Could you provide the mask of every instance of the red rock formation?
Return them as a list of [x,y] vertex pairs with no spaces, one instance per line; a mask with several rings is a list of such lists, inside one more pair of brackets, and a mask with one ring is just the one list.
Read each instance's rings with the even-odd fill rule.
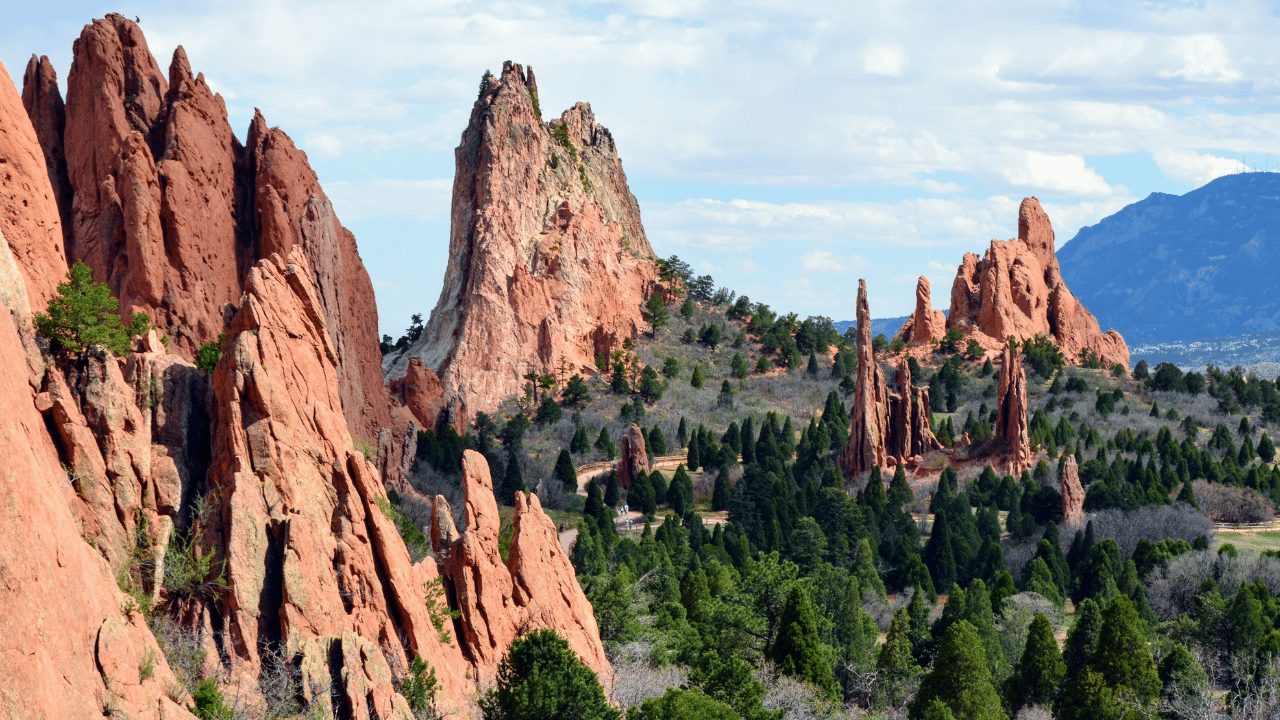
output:
[[[0,696],[0,716],[48,718],[101,717],[107,709],[136,718],[193,718],[167,694],[178,683],[141,614],[125,614],[126,597],[117,587],[115,568],[83,537],[81,523],[74,514],[79,489],[61,466],[58,452],[38,408],[50,409],[48,396],[35,397],[22,369],[44,366],[29,357],[36,347],[23,339],[26,317],[0,317],[0,409],[0,498],[0,631],[0,677],[5,678]],[[0,157],[13,158],[11,126],[6,116],[0,116]],[[15,295],[24,283],[22,276],[0,273],[0,297]],[[0,91],[0,107],[11,105],[10,93]],[[142,670],[149,656],[154,665],[149,677]],[[0,89],[5,88],[9,77],[0,71]],[[37,192],[31,200],[43,200],[49,194]],[[0,173],[0,188],[9,181]]]
[[1063,517],[1063,527],[1083,526],[1086,520],[1083,508],[1085,494],[1079,479],[1078,465],[1073,455],[1067,453],[1060,476],[1060,490],[1062,499]]
[[1021,354],[1012,350],[1007,344],[1002,355],[999,387],[996,400],[998,414],[995,435],[1002,444],[1006,459],[1007,473],[1016,475],[1034,465],[1035,457],[1031,447],[1028,428],[1028,407],[1026,389],[1026,378]]
[[850,438],[839,454],[839,463],[847,475],[858,476],[876,465],[886,466],[887,454],[885,448],[889,423],[888,393],[883,373],[876,361],[871,339],[871,322],[865,281],[860,278],[857,299],[857,346],[858,372],[851,421]]
[[[203,76],[192,72],[184,50],[177,47],[165,79],[138,26],[113,13],[86,26],[75,44],[64,118],[55,79],[47,62],[32,60],[26,78],[27,111],[39,133],[48,171],[62,203],[72,208],[68,245],[70,261],[84,260],[121,300],[121,313],[145,312],[170,339],[171,350],[189,359],[200,345],[216,339],[224,328],[224,307],[239,300],[247,271],[256,261],[273,253],[287,254],[295,244],[304,248],[338,360],[343,411],[350,431],[364,441],[375,442],[386,427],[396,439],[404,436],[409,416],[395,417],[383,385],[373,290],[351,235],[337,219],[305,156],[280,129],[270,129],[260,114],[255,116],[243,146],[229,127],[224,100],[209,88]],[[64,165],[67,179],[62,185],[57,168]],[[383,464],[397,468],[399,456]],[[402,451],[398,439],[391,451]]]
[[402,397],[408,410],[412,413],[417,422],[430,429],[435,430],[441,414],[447,407],[447,401],[438,375],[416,358],[409,359],[405,376],[390,381],[387,386],[391,392]]
[[1021,205],[1019,215],[1019,239],[1006,241],[992,240],[984,258],[966,252],[953,285],[947,327],[958,328],[989,352],[1000,352],[1007,339],[1011,337],[1021,342],[1040,334],[1050,338],[1059,346],[1068,364],[1082,363],[1086,352],[1096,354],[1104,365],[1119,363],[1128,368],[1129,354],[1123,339],[1114,329],[1102,334],[1095,318],[1074,298],[1061,279],[1054,249],[1054,234],[1048,218],[1036,198],[1025,198]]
[[553,628],[603,680],[611,676],[613,670],[604,654],[591,607],[576,580],[570,560],[560,544],[554,523],[542,510],[538,496],[517,494],[513,531],[508,561],[503,564],[499,550],[500,521],[487,461],[475,451],[466,450],[463,457],[463,488],[466,498],[465,531],[459,536],[443,496],[435,499],[431,536],[438,555],[443,557],[443,574],[449,579],[457,599],[470,656],[482,685],[491,680],[510,642],[524,632],[541,627]]
[[63,137],[65,130],[65,107],[57,83],[57,75],[48,57],[32,55],[24,73],[22,98],[24,107],[32,122],[46,162],[46,168],[57,204],[62,226],[64,241],[61,250],[65,258],[71,228],[71,193],[63,144]]
[[[421,337],[389,370],[389,378],[404,376],[413,357],[437,373],[448,401],[448,420],[461,428],[476,411],[493,412],[504,398],[520,393],[526,372],[551,373],[563,361],[575,372],[595,372],[595,356],[612,350],[644,328],[640,305],[657,287],[653,254],[641,225],[638,204],[628,189],[619,156],[609,131],[597,124],[589,106],[579,103],[550,123],[543,123],[535,107],[537,87],[532,73],[508,61],[500,78],[488,76],[457,150],[449,262],[440,299]],[[434,418],[418,418],[423,425],[434,425]]]
[[[295,246],[287,261],[276,255],[250,269],[244,298],[230,325],[224,355],[213,377],[217,413],[210,495],[219,504],[207,518],[206,544],[225,561],[229,591],[219,599],[223,646],[236,670],[256,676],[262,642],[278,642],[299,653],[316,639],[343,638],[344,652],[360,643],[346,641],[347,632],[376,644],[402,669],[416,652],[433,663],[447,697],[460,702],[469,689],[460,648],[441,643],[426,610],[424,585],[435,576],[434,568],[415,569],[393,523],[382,513],[388,502],[374,467],[355,447],[343,421],[337,360],[304,252]],[[384,695],[390,690],[389,677],[375,691]]]
[[895,340],[900,337],[905,343],[928,344],[935,340],[940,340],[945,336],[947,319],[944,312],[932,309],[930,295],[930,283],[926,277],[919,276],[916,292],[916,309],[895,336]]
[[927,452],[941,449],[941,444],[932,433],[928,387],[915,387],[912,381],[907,354],[902,354],[896,372],[897,394],[889,393],[889,421],[885,452],[891,460],[896,459],[904,463]]
[[[50,185],[40,140],[28,119],[23,104],[4,67],[0,66],[0,157],[4,162],[0,180],[0,244],[5,246],[0,253],[11,257],[25,281],[21,285],[10,283],[12,300],[2,300],[7,307],[19,308],[24,314],[29,309],[42,312],[55,293],[57,284],[66,277],[67,263],[63,250],[62,228],[56,198]],[[0,267],[10,264],[0,261]]]
[[650,469],[647,454],[644,434],[637,424],[632,423],[620,441],[620,451],[617,469],[619,485],[624,488],[630,488],[635,478],[639,472],[649,473]]

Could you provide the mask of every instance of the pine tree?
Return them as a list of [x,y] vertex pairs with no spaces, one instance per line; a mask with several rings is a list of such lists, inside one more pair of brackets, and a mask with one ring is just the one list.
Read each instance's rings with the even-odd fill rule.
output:
[[903,464],[899,464],[895,470],[888,493],[888,506],[896,512],[902,510],[906,505],[914,500],[914,494],[906,480]]
[[692,317],[695,311],[692,299],[687,294],[680,308],[680,313],[683,317],[688,318]]
[[606,484],[603,501],[606,506],[613,508],[618,506],[620,499],[621,491],[616,469],[610,471]]
[[572,494],[577,492],[578,488],[578,480],[576,470],[573,464],[572,459],[568,450],[562,448],[557,458],[554,469],[554,477],[563,484],[567,493]]
[[964,619],[976,628],[982,640],[988,665],[993,683],[998,686],[1003,684],[1010,674],[1009,662],[1001,645],[999,633],[996,627],[989,594],[983,579],[975,579],[966,591]]
[[608,458],[612,459],[617,451],[609,435],[606,427],[602,427],[594,444],[594,448],[605,454]]
[[935,700],[945,704],[956,718],[967,720],[1006,720],[998,694],[992,684],[989,669],[982,650],[982,641],[977,630],[966,621],[960,620],[950,627],[943,638],[932,670],[922,681],[919,690],[910,706],[910,719],[923,720]]
[[619,711],[610,705],[595,673],[581,661],[565,640],[549,629],[538,629],[523,637],[513,640],[498,669],[496,685],[479,702],[485,720],[571,717],[583,720],[619,720]]
[[[669,497],[669,487],[662,473],[656,469],[648,474],[648,478],[654,493],[656,503],[670,502]],[[682,516],[685,510],[681,509],[676,512]]]
[[1157,671],[1146,641],[1146,627],[1128,597],[1117,594],[1102,614],[1102,622],[1095,654],[1090,664],[1111,685],[1129,692],[1141,701],[1152,702],[1158,697],[1161,687]]
[[514,449],[508,455],[505,471],[497,498],[500,503],[506,505],[513,505],[516,492],[526,492],[526,487],[522,477],[519,460]]
[[682,415],[677,432],[677,442],[680,447],[686,447],[688,443],[688,431],[686,422],[684,417]]
[[951,542],[946,512],[938,510],[935,514],[934,522],[929,539],[925,546],[922,558],[929,570],[935,588],[943,588],[948,587],[956,581],[958,577],[956,563]]
[[920,673],[920,669],[915,659],[915,653],[911,637],[911,619],[907,608],[903,607],[898,609],[893,618],[888,634],[877,659],[876,668],[882,679],[884,696],[883,701],[891,705],[901,705],[906,701],[908,689],[911,683]]
[[871,470],[866,487],[862,491],[861,498],[866,505],[877,516],[881,515],[889,502],[883,484],[880,468],[877,464]]
[[694,437],[688,445],[687,456],[686,461],[690,469],[696,471],[702,466],[702,458],[701,458],[698,439],[696,431]]
[[798,582],[791,587],[781,613],[777,637],[770,651],[770,658],[775,662],[782,673],[814,684],[834,700],[837,695],[837,687],[833,672],[830,650],[820,641],[817,614],[807,591]]
[[659,425],[654,425],[650,430],[647,436],[647,445],[646,450],[651,454],[655,456],[662,456],[667,454],[668,449],[666,440]]
[[816,379],[819,372],[819,368],[815,353],[811,352],[807,363],[806,372],[811,378]]
[[690,383],[693,388],[700,389],[704,386],[704,377],[702,372],[700,363],[696,364],[692,373]]
[[1037,613],[1028,630],[1025,647],[1014,673],[1009,679],[1007,695],[1008,703],[1015,713],[1024,706],[1035,705],[1049,707],[1057,696],[1059,686],[1065,674],[1065,669],[1053,631],[1053,627],[1045,615]]
[[728,470],[727,466],[721,468],[717,475],[714,486],[711,505],[713,511],[720,511],[728,509],[729,495]]
[[886,598],[886,588],[876,569],[871,547],[868,539],[863,538],[859,543],[855,556],[852,574],[857,578],[861,588],[874,590],[882,598]]
[[51,349],[78,355],[91,345],[98,345],[121,357],[130,353],[132,337],[148,332],[150,320],[144,313],[133,313],[129,327],[122,325],[118,312],[119,300],[111,296],[107,284],[93,282],[91,269],[79,260],[68,271],[65,282],[58,285],[56,296],[49,300],[46,313],[36,313],[33,318],[37,333],[51,340]]
[[632,484],[628,491],[627,499],[628,505],[646,515],[651,515],[656,512],[657,502],[653,486],[650,482],[647,474],[640,470],[633,479]]
[[1063,659],[1067,680],[1074,680],[1084,672],[1097,647],[1102,620],[1100,609],[1095,601],[1090,598],[1082,601],[1076,608],[1076,624],[1068,635],[1063,651]]
[[743,465],[755,462],[755,435],[753,419],[749,417],[744,420],[740,429],[740,453],[742,456]]
[[1035,557],[1029,565],[1027,577],[1024,586],[1024,591],[1033,592],[1039,594],[1061,608],[1065,601],[1045,561],[1039,557]]
[[616,537],[616,528],[613,521],[615,515],[614,511],[606,506],[598,483],[593,479],[588,482],[586,487],[587,497],[584,506],[584,515],[591,517],[596,521],[596,527],[600,532],[606,546],[612,544],[612,540]]

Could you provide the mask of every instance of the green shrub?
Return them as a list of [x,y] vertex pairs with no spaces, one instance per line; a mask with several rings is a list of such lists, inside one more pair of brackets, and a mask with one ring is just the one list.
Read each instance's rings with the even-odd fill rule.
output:
[[206,678],[197,687],[193,695],[195,716],[204,720],[232,720],[233,716],[232,710],[226,706],[221,692],[212,678]]
[[225,333],[220,333],[218,339],[201,345],[198,350],[196,356],[196,367],[205,372],[210,374],[214,371],[222,353],[221,345],[225,339]]
[[111,296],[106,284],[92,282],[92,272],[87,265],[79,261],[68,270],[67,281],[58,285],[56,296],[48,302],[47,313],[37,313],[34,318],[37,332],[50,340],[55,351],[63,350],[76,355],[83,353],[88,346],[99,345],[117,355],[128,355],[132,337],[145,333],[150,327],[150,319],[144,313],[134,313],[129,327],[123,326],[118,313],[119,301]]

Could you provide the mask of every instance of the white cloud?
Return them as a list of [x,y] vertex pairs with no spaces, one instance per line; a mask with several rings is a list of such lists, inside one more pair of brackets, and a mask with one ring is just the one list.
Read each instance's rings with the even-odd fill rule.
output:
[[843,263],[829,250],[815,249],[801,256],[801,264],[805,270],[812,271],[841,273],[845,270]]
[[342,181],[325,184],[325,190],[333,202],[338,215],[345,220],[357,220],[396,217],[412,220],[425,221],[447,218],[450,211],[452,184],[450,179],[409,180],[393,179],[380,179],[355,182]]
[[1210,154],[1203,154],[1190,150],[1170,150],[1157,150],[1153,155],[1161,172],[1168,177],[1174,180],[1199,186],[1219,177],[1249,169],[1238,160],[1221,157]]
[[961,185],[955,182],[940,182],[929,179],[925,179],[919,184],[922,188],[929,192],[941,194],[946,194],[959,192],[964,189]]
[[1171,78],[1175,77],[1194,82],[1233,82],[1243,79],[1243,75],[1235,68],[1221,39],[1212,35],[1201,34],[1177,39],[1173,42],[1170,52],[1179,66],[1172,69],[1163,69],[1158,73],[1162,77]]
[[880,43],[875,43],[867,46],[862,50],[863,71],[869,74],[893,77],[899,77],[906,73],[910,65],[909,60],[904,50],[899,45]]
[[1087,166],[1082,155],[1052,154],[1032,150],[1020,152],[1012,150],[1009,154],[1016,158],[1010,165],[999,170],[1005,179],[1013,185],[1056,191],[1072,195],[1096,196],[1109,194],[1112,188],[1097,172]]

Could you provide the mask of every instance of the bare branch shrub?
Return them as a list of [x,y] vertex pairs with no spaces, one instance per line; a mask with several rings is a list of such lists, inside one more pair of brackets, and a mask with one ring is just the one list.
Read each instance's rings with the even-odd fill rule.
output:
[[667,688],[678,687],[684,684],[688,669],[680,666],[656,667],[649,659],[652,649],[652,643],[633,642],[617,647],[613,661],[614,673],[607,689],[609,697],[624,710],[640,704],[646,699],[663,695]]
[[764,685],[766,692],[762,702],[764,709],[772,711],[783,710],[785,720],[836,720],[857,717],[846,712],[839,706],[832,702],[812,686],[781,674],[771,665],[767,664],[753,673],[755,679]]
[[1016,666],[1025,648],[1029,627],[1037,614],[1044,613],[1056,631],[1065,628],[1065,619],[1063,611],[1041,595],[1033,592],[1023,592],[1005,599],[1001,607],[997,625],[1002,646],[1011,665]]
[[192,693],[198,685],[206,676],[206,652],[203,635],[200,631],[189,628],[168,617],[159,616],[149,623],[161,650],[174,674],[187,692]]
[[1053,717],[1051,712],[1045,708],[1039,705],[1031,705],[1021,708],[1016,716],[1016,720],[1052,720]]
[[[1147,505],[1128,512],[1117,509],[1109,509],[1090,514],[1094,529],[1095,540],[1114,538],[1125,560],[1132,556],[1139,542],[1144,539],[1154,543],[1167,539],[1180,539],[1192,543],[1201,536],[1213,537],[1212,525],[1208,518],[1190,506],[1179,504],[1174,506],[1156,505]],[[1199,486],[1195,489],[1199,500]]]
[[1194,481],[1193,488],[1198,502],[1205,513],[1213,522],[1226,523],[1261,523],[1271,521],[1274,517],[1274,507],[1270,501],[1251,488],[1234,487],[1220,484]]
[[1028,542],[1024,543],[1017,543],[1006,538],[1001,542],[1006,565],[1014,580],[1015,584],[1022,584],[1029,561],[1036,555],[1037,543]]
[[1280,590],[1280,560],[1248,553],[1240,553],[1234,557],[1228,554],[1219,555],[1208,550],[1183,554],[1174,558],[1163,567],[1158,568],[1151,573],[1146,582],[1147,595],[1153,610],[1161,620],[1175,620],[1182,612],[1194,616],[1197,596],[1202,582],[1209,578],[1215,578],[1225,598],[1233,598],[1241,584],[1260,579],[1273,594]]

